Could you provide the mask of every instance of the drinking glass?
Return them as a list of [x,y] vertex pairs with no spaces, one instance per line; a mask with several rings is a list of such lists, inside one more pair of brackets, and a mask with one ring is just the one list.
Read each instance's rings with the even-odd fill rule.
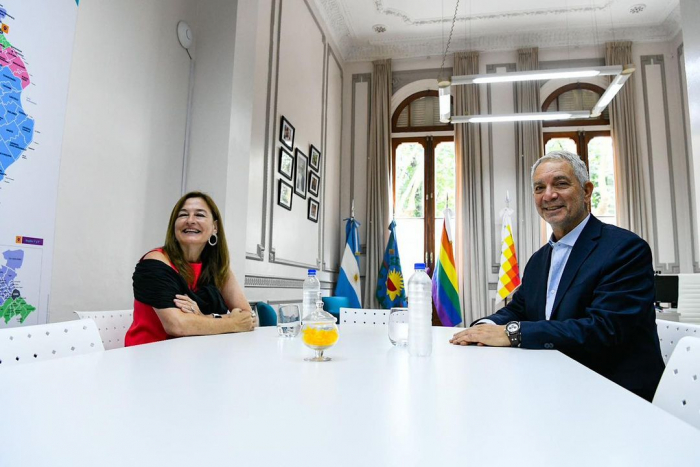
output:
[[408,342],[408,308],[401,308],[397,307],[391,309],[389,316],[388,333],[389,331],[389,339],[394,346],[406,346]]
[[277,327],[279,336],[289,338],[296,337],[299,333],[301,327],[299,305],[293,304],[288,304],[286,305],[280,305],[277,312]]

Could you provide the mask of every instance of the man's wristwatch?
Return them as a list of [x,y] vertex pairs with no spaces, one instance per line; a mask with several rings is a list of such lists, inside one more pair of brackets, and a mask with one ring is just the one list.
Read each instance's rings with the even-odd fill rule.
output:
[[511,347],[521,347],[521,333],[520,322],[516,321],[512,321],[506,324],[505,331],[506,335],[510,341]]

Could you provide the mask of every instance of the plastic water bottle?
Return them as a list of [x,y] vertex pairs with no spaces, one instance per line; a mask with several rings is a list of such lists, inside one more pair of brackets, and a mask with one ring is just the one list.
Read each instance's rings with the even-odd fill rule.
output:
[[303,300],[302,319],[313,312],[316,308],[316,301],[319,300],[320,287],[320,283],[316,276],[316,269],[308,269],[308,275],[303,284]]
[[409,317],[408,338],[409,355],[423,357],[431,355],[432,349],[432,282],[425,270],[425,264],[421,263],[415,263],[415,270],[408,283],[408,313]]

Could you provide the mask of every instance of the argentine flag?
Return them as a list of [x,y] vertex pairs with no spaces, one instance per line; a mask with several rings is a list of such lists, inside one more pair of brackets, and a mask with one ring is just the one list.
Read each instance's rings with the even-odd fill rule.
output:
[[343,296],[349,298],[351,308],[361,308],[361,291],[359,267],[359,259],[360,249],[358,229],[359,223],[353,218],[348,218],[346,225],[346,244],[342,258],[341,266],[334,296]]

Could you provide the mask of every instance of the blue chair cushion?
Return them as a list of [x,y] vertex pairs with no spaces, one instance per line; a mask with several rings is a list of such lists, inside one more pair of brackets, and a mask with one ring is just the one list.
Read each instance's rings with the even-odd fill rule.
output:
[[257,302],[255,306],[259,319],[259,323],[261,327],[272,326],[277,326],[277,314],[272,306],[264,302]]

